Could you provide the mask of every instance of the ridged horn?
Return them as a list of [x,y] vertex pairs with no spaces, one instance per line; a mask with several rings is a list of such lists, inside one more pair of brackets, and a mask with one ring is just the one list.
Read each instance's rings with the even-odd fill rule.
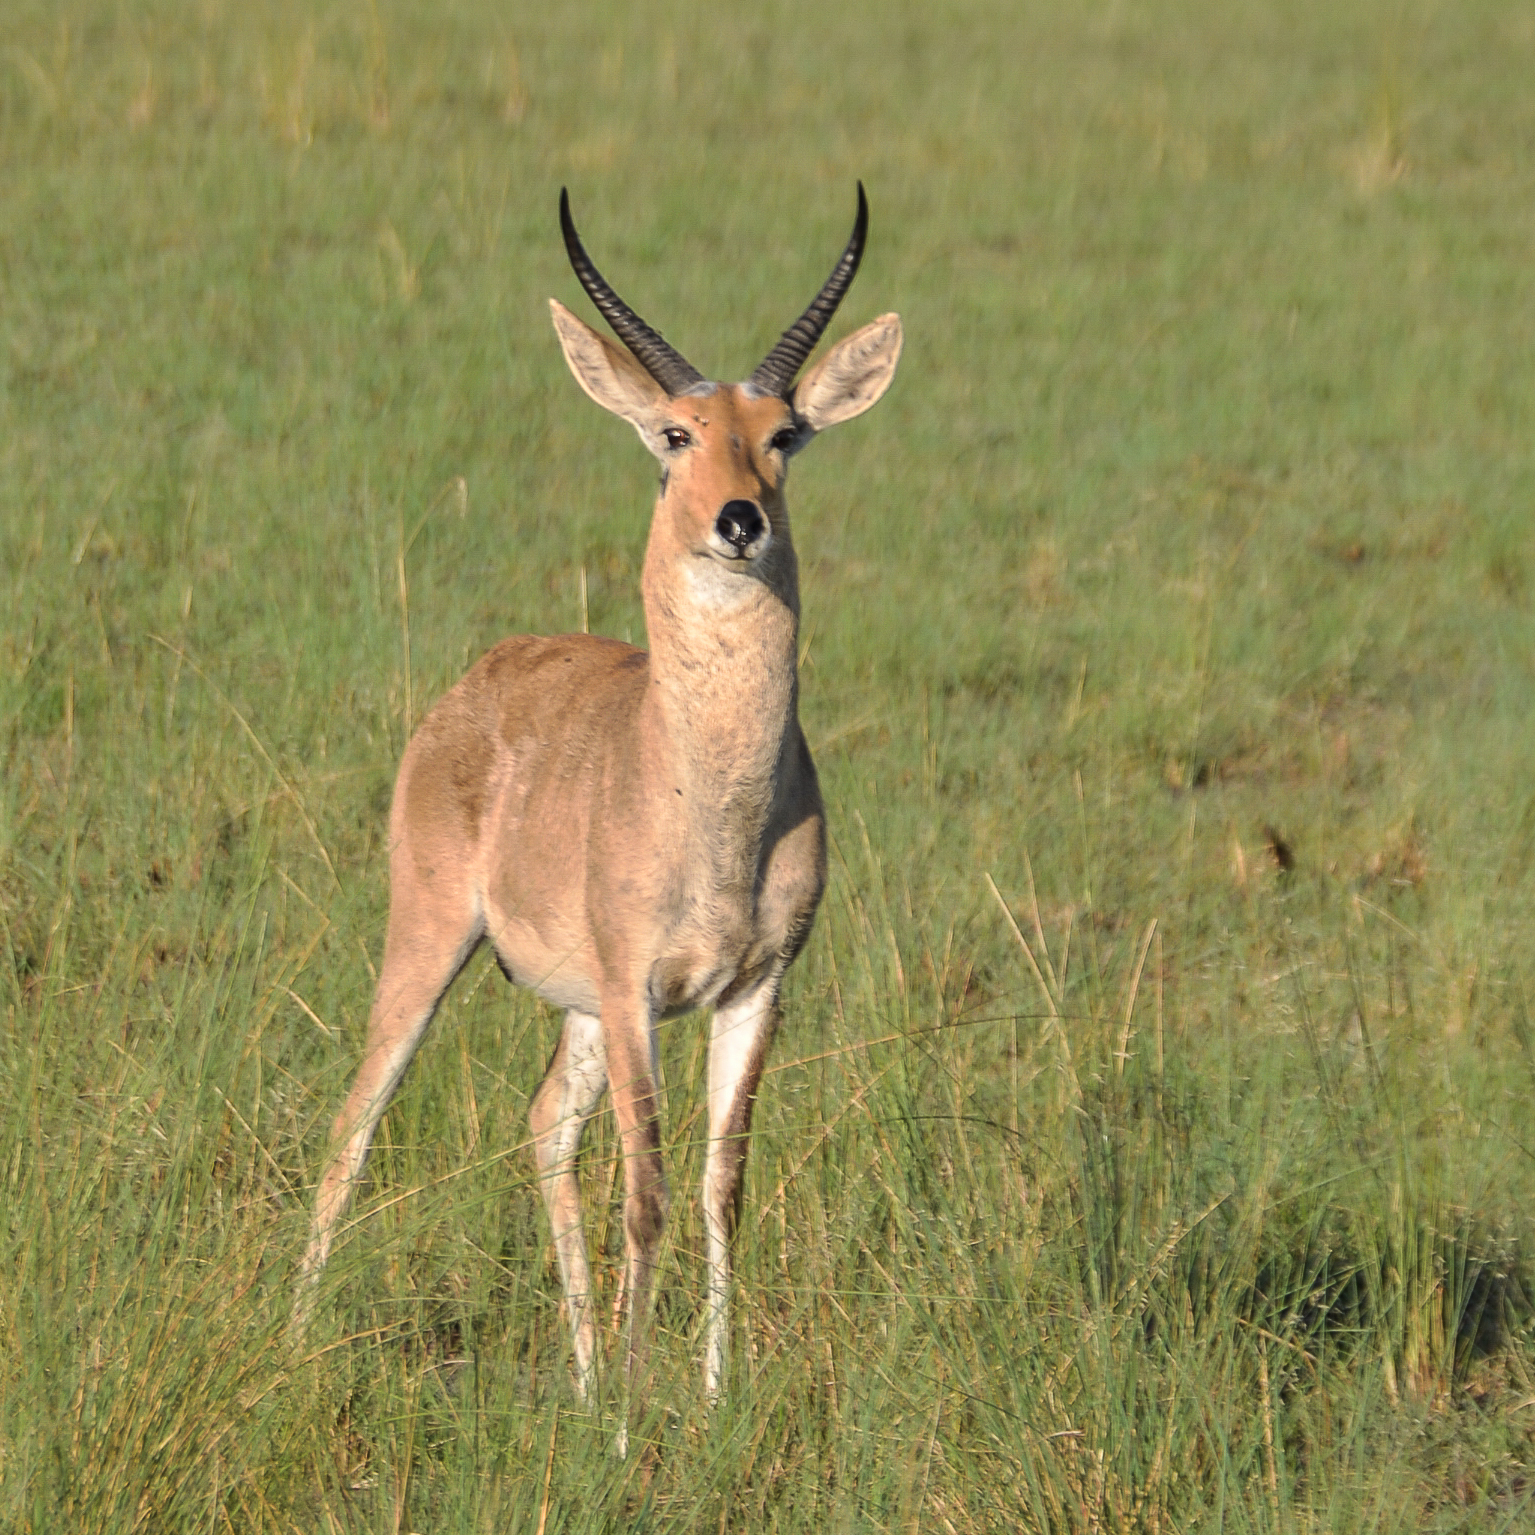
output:
[[570,262],[582,286],[617,336],[656,382],[673,398],[704,381],[703,376],[653,328],[640,317],[620,298],[595,267],[581,242],[571,215],[567,190],[562,187],[560,198],[561,228]]
[[854,227],[847,245],[821,290],[806,310],[782,336],[751,376],[750,382],[763,391],[787,398],[794,379],[817,344],[856,275],[865,245],[868,221],[868,206],[861,179],[857,184],[858,204]]

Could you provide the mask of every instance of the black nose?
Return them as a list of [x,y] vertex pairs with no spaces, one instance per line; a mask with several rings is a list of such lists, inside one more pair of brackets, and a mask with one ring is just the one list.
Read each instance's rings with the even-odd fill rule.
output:
[[761,510],[754,502],[742,499],[727,502],[717,517],[715,530],[718,536],[737,551],[742,552],[762,535],[766,526]]

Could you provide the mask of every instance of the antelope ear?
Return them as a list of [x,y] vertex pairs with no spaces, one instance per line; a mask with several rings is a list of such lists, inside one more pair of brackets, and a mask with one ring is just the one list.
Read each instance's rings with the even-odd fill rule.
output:
[[837,343],[797,384],[792,398],[796,416],[817,432],[860,415],[880,399],[892,381],[904,341],[899,316],[893,313],[882,316]]
[[583,391],[599,405],[633,425],[654,452],[655,421],[669,398],[659,384],[624,350],[604,338],[555,299],[550,299],[551,316],[568,366]]

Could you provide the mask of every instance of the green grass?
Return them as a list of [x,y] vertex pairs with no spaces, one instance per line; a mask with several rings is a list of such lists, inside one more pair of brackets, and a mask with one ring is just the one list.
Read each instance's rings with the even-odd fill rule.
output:
[[[1505,5],[1022,4],[547,7],[8,3],[0,49],[0,1529],[24,1531],[892,1530],[1488,1532],[1527,1529],[1535,1506],[1535,1123],[1532,502],[1535,498],[1535,24]],[[282,1343],[312,1181],[360,1045],[386,907],[382,839],[392,773],[413,720],[495,638],[580,625],[634,639],[653,470],[627,431],[589,406],[562,367],[544,301],[577,300],[554,220],[563,183],[603,270],[705,372],[744,374],[814,290],[846,233],[857,176],[870,188],[873,242],[839,328],[899,309],[909,348],[888,400],[801,459],[791,485],[807,615],[802,707],[833,817],[833,876],[762,1095],[741,1233],[732,1394],[707,1420],[699,1400],[701,1024],[663,1032],[675,1213],[660,1300],[656,1406],[627,1462],[571,1393],[556,1271],[526,1149],[526,1108],[559,1021],[477,960],[452,994],[389,1116],[305,1353]],[[617,1284],[616,1146],[602,1122],[585,1162],[604,1300]]]

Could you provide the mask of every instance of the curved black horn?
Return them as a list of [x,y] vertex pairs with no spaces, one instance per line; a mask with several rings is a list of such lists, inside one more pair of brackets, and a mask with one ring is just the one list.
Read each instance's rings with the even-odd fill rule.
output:
[[751,376],[750,382],[766,392],[787,397],[796,375],[820,339],[856,274],[864,250],[868,221],[868,206],[861,179],[857,184],[858,204],[854,227],[847,245],[820,292],[796,322],[787,330]]
[[704,381],[703,376],[654,329],[642,319],[620,298],[595,267],[580,240],[570,213],[567,189],[562,188],[560,196],[560,216],[562,232],[571,264],[581,284],[615,333],[657,383],[673,398]]

